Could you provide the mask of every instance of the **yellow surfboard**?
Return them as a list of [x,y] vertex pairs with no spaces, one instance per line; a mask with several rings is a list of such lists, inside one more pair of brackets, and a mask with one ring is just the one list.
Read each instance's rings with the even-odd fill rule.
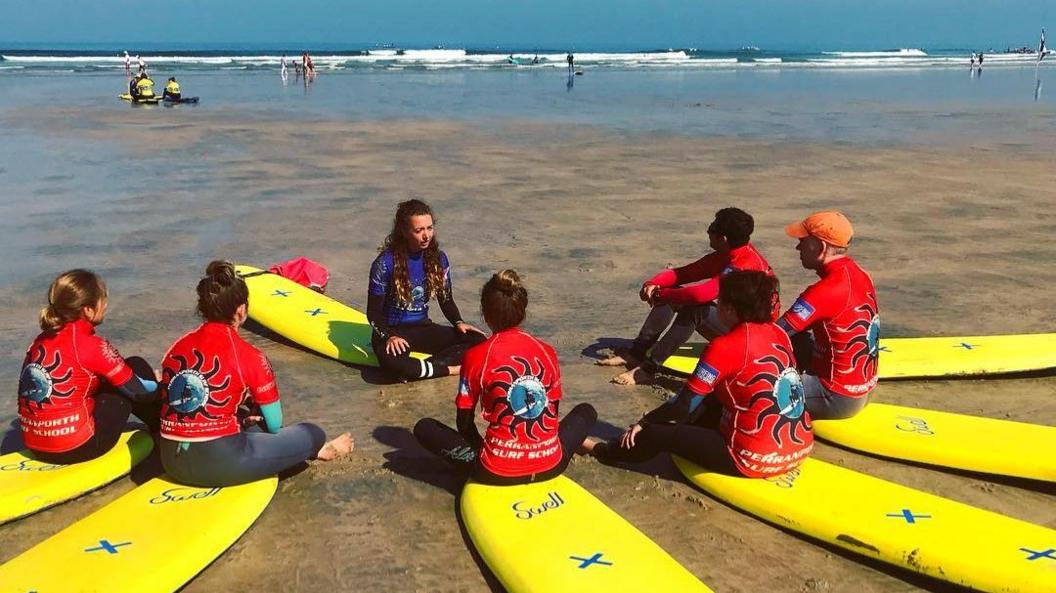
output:
[[[235,268],[244,278],[249,289],[249,316],[261,325],[302,346],[334,359],[358,365],[377,366],[378,362],[370,343],[372,331],[365,314],[331,298],[283,277],[251,266],[240,265]],[[418,358],[428,358],[427,354],[411,353]]]
[[675,457],[676,464],[691,482],[719,499],[778,526],[801,533],[867,557],[981,591],[1009,593],[1039,593],[1056,591],[1056,531],[987,511],[810,458],[798,468],[781,476],[764,479],[739,478],[709,472],[691,462]]
[[164,476],[150,481],[37,545],[0,567],[0,581],[4,592],[71,593],[172,593],[196,576],[228,548],[248,529],[270,502],[278,484],[276,477],[234,487],[208,489],[183,486],[169,481]]
[[516,486],[492,486],[469,482],[462,491],[460,505],[465,526],[478,552],[509,593],[597,593],[660,591],[687,593],[711,591],[649,538],[568,477],[560,476],[548,481]]
[[84,463],[65,465],[48,464],[37,460],[28,449],[0,457],[0,524],[23,517],[74,498],[108,484],[126,474],[153,450],[153,439],[144,431],[129,431],[122,434],[114,448],[98,458]]
[[[1040,371],[1056,369],[1056,333],[959,337],[892,338],[880,339],[879,379],[945,377],[950,376],[975,376]],[[691,343],[682,347],[664,362],[664,367],[682,374],[692,373],[704,347],[703,343]]]
[[886,457],[980,472],[1051,481],[1056,481],[1056,427],[1032,424],[870,402],[864,410],[848,420],[814,420],[815,435],[842,446]]

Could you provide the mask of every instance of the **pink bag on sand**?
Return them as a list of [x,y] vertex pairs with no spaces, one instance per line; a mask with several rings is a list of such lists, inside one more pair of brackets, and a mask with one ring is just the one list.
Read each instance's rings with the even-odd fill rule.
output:
[[329,271],[325,266],[305,257],[299,257],[288,261],[273,265],[269,268],[269,272],[274,273],[324,294],[329,278]]

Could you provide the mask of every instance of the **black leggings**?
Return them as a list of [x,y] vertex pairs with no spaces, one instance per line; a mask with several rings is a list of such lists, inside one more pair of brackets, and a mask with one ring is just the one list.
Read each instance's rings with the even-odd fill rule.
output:
[[250,482],[275,475],[314,457],[326,441],[325,432],[318,426],[308,423],[300,423],[285,427],[275,434],[263,432],[256,427],[238,434],[207,441],[187,443],[162,438],[160,448],[162,464],[166,471],[175,481],[189,485],[203,487],[226,487]]
[[[85,462],[102,456],[114,447],[125,430],[130,414],[133,414],[143,422],[151,432],[156,434],[159,430],[161,402],[156,393],[151,395],[149,401],[135,402],[119,392],[112,386],[106,385],[94,395],[95,405],[93,416],[95,432],[89,440],[72,450],[58,453],[38,452],[34,451],[34,456],[39,460],[46,463],[61,465]],[[153,380],[153,369],[146,361],[138,357],[133,357],[125,360],[137,376]]]
[[[428,320],[419,323],[399,325],[391,328],[391,334],[405,339],[411,347],[400,355],[389,355],[385,349],[386,341],[375,334],[372,338],[372,347],[383,370],[404,380],[415,380],[449,375],[449,366],[459,365],[465,352],[470,347],[485,340],[484,336],[474,331],[460,332],[454,327],[440,325]],[[427,360],[419,360],[410,356],[411,351],[434,355]]]
[[630,449],[621,448],[618,438],[599,444],[595,449],[595,456],[604,463],[639,463],[651,459],[662,452],[666,452],[683,457],[711,471],[739,477],[743,475],[739,470],[718,427],[723,407],[713,395],[706,399],[694,423],[666,424],[645,423],[635,439],[635,445]]
[[464,437],[456,430],[432,418],[424,418],[415,425],[413,432],[419,443],[425,448],[478,482],[491,485],[512,485],[529,483],[547,480],[562,474],[597,420],[597,413],[590,404],[582,403],[576,406],[560,421],[558,435],[562,448],[562,457],[555,467],[540,473],[511,477],[495,475],[483,467],[478,461],[477,451],[472,449]]
[[[656,373],[660,365],[692,337],[693,333],[704,327],[710,305],[686,305],[676,309],[669,305],[663,304],[652,307],[638,335],[632,344],[630,355],[642,361],[641,369],[650,373]],[[651,347],[653,351],[647,356],[647,352]]]

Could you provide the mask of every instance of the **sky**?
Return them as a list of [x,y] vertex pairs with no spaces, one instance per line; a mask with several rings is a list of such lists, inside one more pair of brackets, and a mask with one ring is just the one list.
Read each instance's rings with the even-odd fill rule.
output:
[[688,0],[534,0],[519,2],[484,0],[259,0],[236,2],[229,0],[84,0],[0,0],[0,48],[26,44],[45,46],[101,44],[111,46],[169,44],[288,47],[322,45],[354,48],[384,43],[407,47],[490,47],[563,49],[648,49],[673,48],[730,49],[752,44],[766,49],[804,49],[976,48],[1037,44],[1040,28],[1048,24],[1056,41],[1056,0],[752,0],[730,1]]

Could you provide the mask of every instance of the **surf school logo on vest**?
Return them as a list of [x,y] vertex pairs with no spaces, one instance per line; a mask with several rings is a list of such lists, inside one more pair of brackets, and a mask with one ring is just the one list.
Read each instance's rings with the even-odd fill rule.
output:
[[871,320],[867,333],[867,343],[869,355],[870,357],[874,358],[878,357],[880,349],[880,319],[878,315],[874,315]]
[[513,414],[519,418],[534,419],[539,417],[545,409],[548,402],[546,394],[546,388],[536,376],[528,375],[517,378],[510,387],[507,397],[510,405],[513,409]]
[[172,502],[183,502],[193,500],[198,500],[214,496],[220,492],[223,488],[217,487],[206,489],[201,489],[185,487],[178,487],[165,490],[157,496],[149,500],[150,504],[162,504]]
[[206,400],[210,392],[207,380],[202,373],[194,369],[187,369],[178,373],[171,379],[168,389],[168,405],[184,415],[200,408]]
[[34,402],[39,403],[51,395],[53,387],[53,382],[51,376],[42,365],[35,363],[30,363],[24,367],[19,383],[19,395]]
[[510,506],[515,513],[515,517],[522,520],[529,520],[543,513],[558,508],[566,503],[557,491],[550,491],[547,499],[537,504],[531,504],[526,501],[519,501]]
[[790,367],[782,371],[775,383],[774,390],[774,395],[777,401],[779,413],[785,418],[794,419],[801,417],[805,409],[805,393],[801,378],[795,368]]

